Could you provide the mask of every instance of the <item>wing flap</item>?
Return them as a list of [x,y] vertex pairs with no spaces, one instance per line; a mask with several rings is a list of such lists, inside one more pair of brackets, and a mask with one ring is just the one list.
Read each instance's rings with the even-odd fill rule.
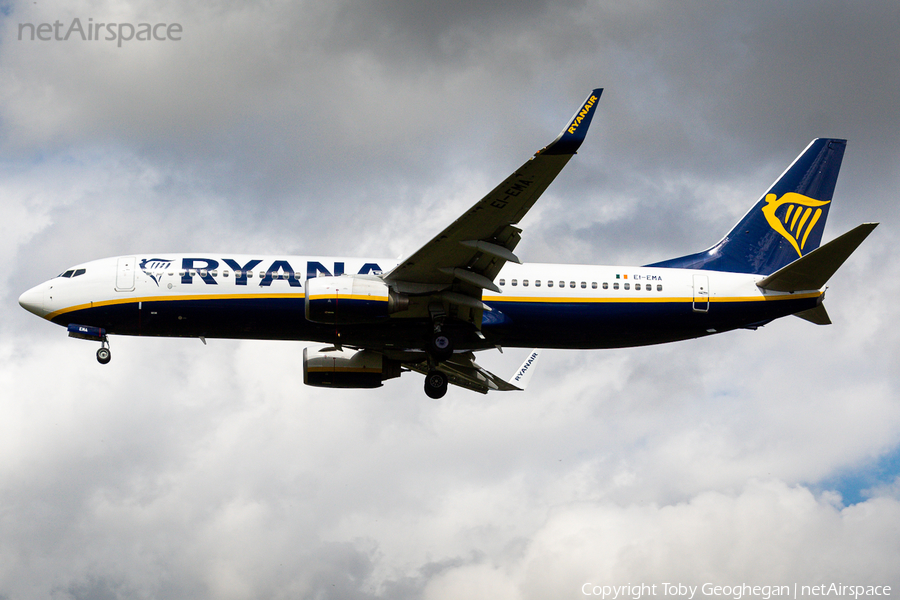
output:
[[[491,391],[521,391],[521,387],[516,386],[478,365],[473,352],[454,354],[452,358],[440,364],[440,370],[447,375],[449,383],[470,390],[485,394]],[[409,369],[425,375],[430,371],[427,361],[413,363],[404,363]]]

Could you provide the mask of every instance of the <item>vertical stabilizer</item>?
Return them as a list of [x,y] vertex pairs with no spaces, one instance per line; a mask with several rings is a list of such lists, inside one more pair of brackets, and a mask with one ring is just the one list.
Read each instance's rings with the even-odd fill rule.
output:
[[729,233],[718,243],[706,251],[649,265],[658,267],[687,268],[769,275],[819,247],[846,145],[846,139],[819,138],[812,142]]

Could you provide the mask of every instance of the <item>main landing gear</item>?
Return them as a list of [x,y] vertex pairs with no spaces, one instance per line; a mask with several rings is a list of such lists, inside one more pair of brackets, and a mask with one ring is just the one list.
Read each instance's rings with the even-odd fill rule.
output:
[[427,375],[425,379],[425,391],[426,395],[433,399],[438,399],[443,397],[446,393],[448,386],[448,378],[446,374],[436,369],[432,369]]
[[439,399],[446,394],[448,386],[448,375],[437,368],[440,363],[450,359],[453,355],[454,348],[450,336],[443,331],[444,312],[436,307],[431,309],[433,322],[432,336],[429,340],[427,350],[429,367],[429,371],[425,379],[425,394],[432,399]]

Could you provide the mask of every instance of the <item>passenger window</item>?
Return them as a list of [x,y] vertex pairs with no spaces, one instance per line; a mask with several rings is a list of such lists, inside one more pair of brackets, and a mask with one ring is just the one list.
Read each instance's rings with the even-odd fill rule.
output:
[[200,276],[203,277],[207,277],[208,275],[208,270],[206,269],[201,269],[199,272]]
[[512,279],[511,281],[511,285],[513,286],[517,286],[517,279]]
[[559,281],[559,286],[560,288],[564,288],[565,286],[565,282],[563,281]]
[[602,285],[602,288],[605,290],[607,290],[609,286],[610,285],[606,282],[605,281]]
[[657,291],[659,291],[661,292],[663,288],[662,289],[662,284],[657,284]]
[[501,286],[505,286],[505,279],[501,278],[500,280],[499,278],[499,285]]
[[597,289],[598,287],[598,286],[597,282],[592,282],[592,289]]
[[625,290],[629,290],[630,288],[630,284],[628,283],[624,283],[624,288]]
[[570,288],[575,288],[576,286],[576,282],[574,281],[570,281]]
[[218,275],[218,271],[216,270],[213,270],[209,272],[212,277],[217,277]]
[[529,284],[529,280],[523,280],[523,286],[527,287]]
[[581,287],[582,289],[586,289],[587,285],[586,282],[582,281],[581,283]]
[[541,280],[536,280],[535,283],[535,287],[540,287],[541,285]]
[[636,291],[640,291],[641,289],[641,284],[637,283],[635,285],[635,289]]
[[223,270],[222,275],[225,278],[229,277],[230,272],[226,270]]
[[236,270],[235,273],[235,277],[238,278],[242,277],[242,271],[238,270]]
[[613,288],[614,290],[618,290],[619,288],[619,284],[618,282],[614,282],[613,284]]
[[547,287],[553,287],[554,283],[552,280],[548,280]]

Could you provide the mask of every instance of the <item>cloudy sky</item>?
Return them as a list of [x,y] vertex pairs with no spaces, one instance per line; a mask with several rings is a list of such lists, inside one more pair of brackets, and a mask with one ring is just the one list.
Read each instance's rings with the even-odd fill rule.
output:
[[[217,598],[577,599],[592,585],[656,584],[713,585],[890,585],[900,591],[900,332],[897,192],[900,187],[900,5],[896,1],[684,2],[345,0],[286,2],[0,2],[0,297],[0,599]],[[552,139],[593,87],[605,87],[587,142],[526,219],[518,253],[525,261],[642,264],[701,250],[717,241],[815,136],[850,139],[824,239],[869,220],[883,223],[829,283],[830,328],[788,317],[762,329],[657,347],[609,351],[547,351],[526,393],[481,395],[453,388],[441,401],[428,400],[415,373],[375,391],[329,391],[302,386],[301,343],[114,338],[112,363],[98,366],[92,346],[25,312],[15,303],[20,293],[80,261],[123,254],[190,251],[396,256],[413,251]],[[61,22],[61,38],[76,17],[80,23],[178,23],[180,40],[31,40],[27,25]],[[511,374],[528,351],[483,354],[481,364]]]

